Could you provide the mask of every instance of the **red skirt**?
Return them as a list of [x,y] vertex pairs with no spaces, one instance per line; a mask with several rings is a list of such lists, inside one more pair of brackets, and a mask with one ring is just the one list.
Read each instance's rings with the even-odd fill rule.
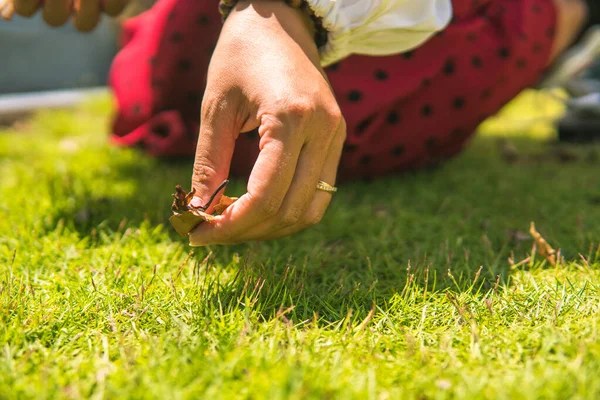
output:
[[[339,169],[340,177],[345,179],[371,177],[437,163],[458,153],[484,119],[493,114],[525,88],[535,84],[546,69],[555,35],[556,11],[553,0],[453,0],[454,16],[450,26],[413,51],[386,57],[352,56],[326,69],[339,104],[347,122],[347,140]],[[117,100],[117,113],[113,128],[113,140],[117,145],[138,146],[156,156],[192,156],[195,150],[202,96],[206,83],[206,72],[221,26],[216,1],[182,0],[160,0],[151,10],[127,22],[124,31],[124,46],[114,61],[109,80]],[[256,132],[242,133],[238,138],[231,171],[233,176],[248,176],[258,153],[258,137]]]

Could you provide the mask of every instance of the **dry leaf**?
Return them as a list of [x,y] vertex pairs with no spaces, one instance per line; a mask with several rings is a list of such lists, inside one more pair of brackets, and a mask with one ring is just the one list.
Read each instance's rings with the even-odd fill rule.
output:
[[231,205],[236,201],[239,199],[236,197],[230,197],[223,195],[222,195],[220,200],[218,204],[214,207],[214,212],[217,214],[222,214],[225,210],[227,208]]
[[534,222],[531,222],[530,229],[530,233],[534,240],[539,254],[545,257],[551,265],[556,266],[556,252],[546,241],[536,229]]
[[173,215],[169,218],[170,223],[177,232],[179,234],[184,237],[188,235],[192,231],[199,225],[203,222],[207,221],[211,223],[214,219],[214,216],[211,215],[199,210],[189,210],[182,213],[177,213]]
[[[174,229],[182,236],[186,236],[198,226],[205,221],[210,222],[214,221],[214,215],[206,213],[213,199],[220,190],[226,186],[227,182],[226,180],[214,193],[209,201],[205,206],[195,207],[190,203],[195,193],[194,188],[190,193],[186,193],[178,184],[176,187],[176,193],[173,194],[174,200],[171,207],[173,214],[169,220]],[[233,198],[223,195],[220,200],[219,204],[214,207],[214,214],[220,214],[228,207],[235,202],[238,198]]]

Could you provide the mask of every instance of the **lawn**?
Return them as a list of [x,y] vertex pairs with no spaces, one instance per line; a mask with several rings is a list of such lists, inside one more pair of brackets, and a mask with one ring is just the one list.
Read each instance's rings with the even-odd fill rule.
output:
[[[550,150],[551,130],[546,120],[560,109],[544,95],[530,93],[485,126],[463,155],[436,169],[374,181],[342,185],[321,225],[283,240],[230,247],[191,248],[167,225],[174,184],[189,185],[192,161],[158,161],[133,150],[116,149],[106,143],[108,99],[98,98],[76,110],[44,112],[0,132],[0,399],[37,398],[283,399],[326,398],[404,399],[547,398],[600,398],[600,146],[568,147],[572,160],[559,161]],[[553,248],[560,249],[561,262],[554,267],[533,251],[527,234],[531,220]],[[507,164],[497,146],[499,136],[508,136],[522,156],[516,164]],[[243,182],[234,182],[228,193],[242,194]]]

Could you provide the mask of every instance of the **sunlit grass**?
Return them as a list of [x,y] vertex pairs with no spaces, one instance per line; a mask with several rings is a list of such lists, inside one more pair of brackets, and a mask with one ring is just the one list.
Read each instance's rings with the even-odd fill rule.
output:
[[[599,147],[573,148],[581,157],[567,164],[551,159],[507,165],[497,150],[496,137],[509,135],[523,154],[545,153],[553,134],[549,121],[560,113],[560,104],[530,92],[496,118],[488,121],[465,153],[438,170],[342,186],[322,224],[294,237],[267,243],[193,250],[167,226],[173,185],[190,181],[191,159],[175,163],[150,159],[135,151],[112,148],[106,141],[108,100],[102,98],[77,110],[46,112],[20,126],[0,131],[0,398],[373,398],[508,398],[599,398],[600,346],[598,309],[600,304],[600,167],[586,156]],[[538,256],[530,260],[532,242],[523,238],[531,220],[565,259],[555,268]],[[233,182],[232,195],[243,191],[243,182]]]

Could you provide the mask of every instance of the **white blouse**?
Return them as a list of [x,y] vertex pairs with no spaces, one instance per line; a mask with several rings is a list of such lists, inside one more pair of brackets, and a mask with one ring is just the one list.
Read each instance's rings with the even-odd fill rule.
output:
[[320,50],[322,65],[328,65],[340,60],[352,54],[377,55],[386,55],[404,52],[419,46],[436,32],[442,30],[450,21],[452,14],[452,7],[451,0],[307,0],[317,17],[322,18],[324,27],[329,32],[328,43]]

